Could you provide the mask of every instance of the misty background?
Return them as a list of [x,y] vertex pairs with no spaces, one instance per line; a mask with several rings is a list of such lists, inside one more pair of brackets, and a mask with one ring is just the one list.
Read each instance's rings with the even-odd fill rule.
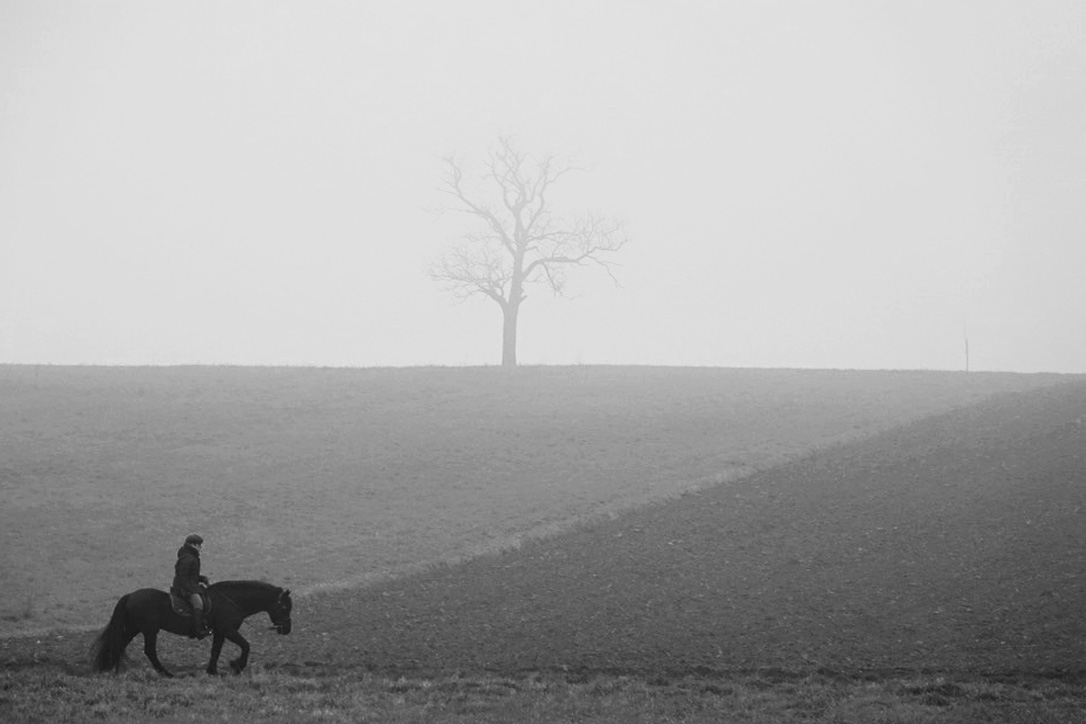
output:
[[620,289],[599,271],[574,275],[568,300],[534,288],[520,311],[521,363],[962,369],[967,334],[973,370],[1086,372],[1086,3],[1054,0],[930,2],[508,2],[62,2],[7,0],[0,4],[0,363],[114,364],[455,365],[500,362],[500,310],[485,299],[456,305],[425,273],[432,260],[470,228],[464,215],[440,214],[441,157],[453,154],[471,170],[500,134],[510,134],[525,151],[562,154],[587,169],[555,185],[555,210],[592,210],[625,220],[630,241],[617,258]]

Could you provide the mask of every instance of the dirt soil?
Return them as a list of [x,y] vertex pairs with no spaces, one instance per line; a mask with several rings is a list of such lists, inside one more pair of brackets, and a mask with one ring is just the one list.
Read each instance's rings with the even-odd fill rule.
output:
[[574,669],[640,671],[753,668],[816,669],[853,672],[905,669],[999,674],[1086,671],[1086,414],[1086,384],[1077,384],[1000,398],[682,498],[512,552],[365,590],[316,600],[305,625],[310,643],[300,650],[283,641],[282,657],[397,670],[479,670]]
[[0,636],[82,625],[108,615],[120,594],[144,587],[167,588],[180,542],[193,530],[205,536],[204,572],[214,580],[259,578],[303,592],[325,586],[353,587],[409,572],[434,561],[463,559],[596,517],[730,479],[833,444],[978,401],[992,394],[1054,384],[1060,376],[1040,375],[610,367],[406,369],[144,368],[0,367],[0,591]]
[[[770,469],[510,550],[359,589],[314,594],[298,600],[293,635],[277,638],[262,619],[249,626],[256,666],[312,672],[350,668],[419,676],[457,672],[520,672],[536,670],[661,673],[751,670],[818,671],[860,676],[942,671],[981,676],[1086,676],[1086,402],[1086,383],[1079,381],[1028,392],[1009,394]],[[91,634],[0,639],[0,662],[18,667],[34,664],[81,666]],[[208,646],[176,639],[160,641],[170,663],[195,672],[205,663]],[[137,642],[131,653],[145,667]]]

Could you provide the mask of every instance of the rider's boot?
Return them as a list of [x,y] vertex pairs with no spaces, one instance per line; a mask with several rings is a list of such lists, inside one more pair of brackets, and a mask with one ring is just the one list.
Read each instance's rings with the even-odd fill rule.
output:
[[202,609],[197,608],[193,610],[192,619],[192,630],[189,635],[190,638],[200,639],[205,638],[208,634],[204,627],[203,618],[203,613]]

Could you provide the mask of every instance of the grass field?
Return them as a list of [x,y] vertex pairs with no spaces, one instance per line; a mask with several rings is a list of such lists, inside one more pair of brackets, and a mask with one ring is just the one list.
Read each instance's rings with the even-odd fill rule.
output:
[[754,674],[722,678],[688,677],[646,679],[601,675],[587,679],[548,674],[514,677],[448,676],[430,679],[384,677],[376,675],[291,676],[260,672],[238,678],[162,679],[145,671],[114,677],[88,677],[43,670],[0,673],[0,716],[7,722],[81,723],[92,721],[124,723],[163,722],[259,722],[263,724],[356,724],[361,721],[400,724],[431,722],[506,724],[513,722],[592,722],[600,724],[655,724],[663,722],[754,724],[797,722],[820,724],[974,724],[985,721],[1006,724],[1080,724],[1084,701],[1082,686],[1061,681],[993,682],[926,677],[850,680],[816,675],[797,679]]
[[198,530],[207,538],[205,571],[214,579],[260,578],[301,589],[368,582],[431,562],[467,557],[596,516],[733,478],[809,451],[973,401],[992,393],[1047,384],[1059,378],[1039,375],[826,372],[633,368],[425,369],[77,368],[0,366],[0,590],[15,592],[0,604],[0,634],[95,622],[120,594],[138,587],[168,587],[176,549],[188,531]]
[[[24,720],[78,721],[79,701],[118,721],[193,720],[227,704],[236,721],[895,721],[1082,721],[1086,670],[1086,540],[1086,384],[1079,378],[1045,376],[610,368],[377,370],[103,369],[0,368],[0,438],[5,591],[15,591],[4,620],[12,637],[0,640],[0,711]],[[207,535],[208,572],[217,578],[258,577],[301,588],[290,638],[252,629],[254,673],[238,682],[208,681],[196,689],[153,681],[136,645],[133,672],[118,678],[87,678],[84,657],[91,633],[75,624],[104,625],[116,596],[141,585],[165,586],[177,541],[192,527]],[[168,665],[191,675],[206,664],[207,643],[160,641]]]
[[[356,590],[329,593],[313,601],[303,626],[320,645],[306,649],[308,659],[335,667],[358,665],[381,671],[434,675],[450,669],[502,673],[540,670],[599,671],[650,676],[661,672],[778,670],[864,676],[898,671],[997,676],[1086,671],[1086,416],[1086,383],[991,400],[665,502],[651,505],[513,550]],[[294,641],[272,641],[278,660],[299,650]]]

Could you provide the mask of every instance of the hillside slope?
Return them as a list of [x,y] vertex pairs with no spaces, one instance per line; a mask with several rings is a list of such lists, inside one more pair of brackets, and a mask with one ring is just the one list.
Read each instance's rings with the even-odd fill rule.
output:
[[329,584],[346,586],[406,572],[428,562],[467,557],[584,519],[672,496],[920,417],[974,402],[992,394],[1053,384],[1061,378],[1051,375],[589,367],[499,369],[85,368],[0,366],[0,590],[0,634],[85,624],[90,611],[104,617],[120,594],[137,588],[169,586],[177,545],[193,529],[205,536],[205,572],[214,579],[263,578],[301,590]]
[[1006,395],[778,467],[507,552],[364,589],[317,596],[302,603],[292,639],[260,642],[272,648],[260,658],[399,671],[570,669],[645,671],[774,667],[798,671],[824,668],[846,672],[919,669],[993,674],[1086,669],[1086,383],[1076,382],[1040,390]]

